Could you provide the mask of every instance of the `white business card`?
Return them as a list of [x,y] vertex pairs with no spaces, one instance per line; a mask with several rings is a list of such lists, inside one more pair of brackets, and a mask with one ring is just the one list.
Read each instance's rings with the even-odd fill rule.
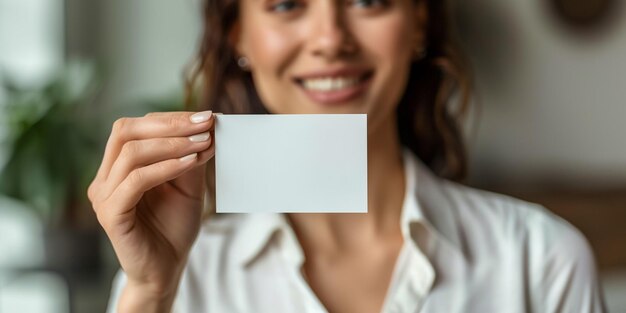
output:
[[216,195],[216,209],[218,213],[306,212],[367,213],[367,116],[363,114],[352,114],[238,115],[216,114],[215,135]]

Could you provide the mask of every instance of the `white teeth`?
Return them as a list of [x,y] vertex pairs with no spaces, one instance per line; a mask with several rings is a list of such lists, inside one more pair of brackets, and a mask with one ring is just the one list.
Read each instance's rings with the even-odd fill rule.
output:
[[337,77],[335,78],[327,77],[325,78],[306,79],[302,80],[304,88],[312,90],[321,91],[329,91],[342,89],[356,85],[359,81],[359,77]]

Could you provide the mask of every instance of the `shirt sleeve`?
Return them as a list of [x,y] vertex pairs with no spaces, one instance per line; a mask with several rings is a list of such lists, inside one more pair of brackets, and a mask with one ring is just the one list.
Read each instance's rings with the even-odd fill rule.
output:
[[106,313],[117,313],[117,306],[122,291],[126,283],[127,278],[124,272],[120,269],[116,274],[113,280],[109,299]]
[[596,266],[592,250],[586,238],[574,227],[565,221],[549,213],[539,229],[535,229],[535,238],[540,238],[541,243],[537,244],[534,252],[530,261],[533,265],[534,279],[531,302],[535,312],[558,313],[574,312],[587,313],[602,313],[606,312],[604,301],[598,281]]

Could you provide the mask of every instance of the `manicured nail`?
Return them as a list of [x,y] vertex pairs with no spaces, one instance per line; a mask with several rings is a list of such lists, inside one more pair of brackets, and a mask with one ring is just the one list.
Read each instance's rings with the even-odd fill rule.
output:
[[197,153],[194,153],[183,157],[179,159],[181,162],[185,162],[193,160],[197,158]]
[[204,132],[206,133],[202,133],[191,136],[188,137],[191,142],[200,142],[207,141],[210,137],[210,132]]
[[192,123],[201,123],[207,121],[208,121],[212,114],[212,112],[210,109],[209,111],[205,111],[196,113],[191,116],[190,119]]

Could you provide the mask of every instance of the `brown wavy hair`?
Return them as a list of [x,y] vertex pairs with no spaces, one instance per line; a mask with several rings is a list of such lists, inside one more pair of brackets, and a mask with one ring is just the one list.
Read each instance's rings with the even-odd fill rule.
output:
[[[461,123],[469,108],[470,84],[469,74],[465,62],[456,45],[449,21],[449,14],[446,0],[413,0],[426,2],[428,23],[425,28],[425,49],[422,57],[412,63],[406,90],[397,108],[398,131],[401,143],[412,151],[438,176],[456,181],[463,181],[467,174],[467,156],[461,127]],[[229,114],[269,114],[256,93],[250,73],[242,70],[237,66],[235,49],[229,41],[229,34],[238,19],[238,0],[205,0],[203,14],[204,28],[195,62],[188,71],[186,107],[191,110],[209,110]],[[209,193],[214,189],[214,163],[212,159],[208,167],[208,177]],[[460,96],[455,109],[450,101],[456,91]],[[193,97],[196,86],[200,88],[201,93],[197,100]]]

